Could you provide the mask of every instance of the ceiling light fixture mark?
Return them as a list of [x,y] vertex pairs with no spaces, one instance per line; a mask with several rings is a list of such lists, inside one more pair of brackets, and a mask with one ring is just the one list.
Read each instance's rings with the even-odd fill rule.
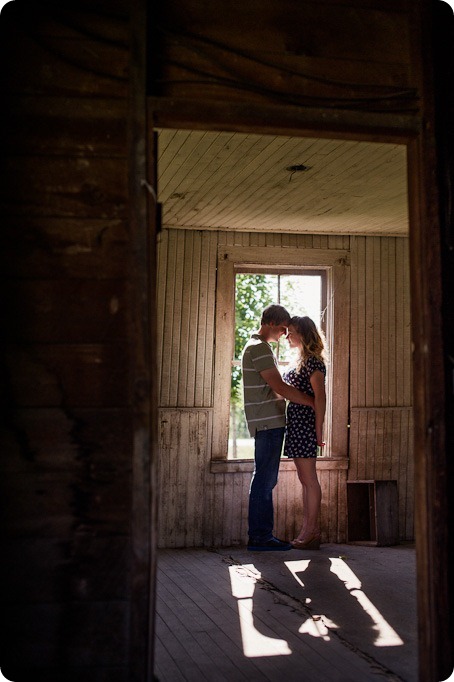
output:
[[286,171],[290,172],[289,182],[290,182],[294,173],[308,171],[312,167],[302,164],[294,164],[296,165],[291,165],[285,168]]

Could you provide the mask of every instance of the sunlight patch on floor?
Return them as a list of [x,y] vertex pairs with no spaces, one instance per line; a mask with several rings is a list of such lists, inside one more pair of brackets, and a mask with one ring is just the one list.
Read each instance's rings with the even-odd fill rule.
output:
[[259,632],[254,625],[253,604],[253,597],[257,580],[261,578],[260,572],[256,570],[253,564],[247,564],[242,566],[230,566],[229,570],[233,596],[238,599],[238,609],[243,648],[243,652],[246,657],[255,657],[288,655],[293,653],[285,640],[269,637]]
[[[301,579],[298,574],[305,571],[309,565],[311,559],[303,559],[303,560],[284,562],[289,571],[291,572],[295,580],[299,583],[301,587],[305,587],[304,583]],[[307,604],[311,603],[311,599],[308,597],[306,597],[305,602]]]
[[341,558],[331,558],[331,570],[344,584],[346,588],[350,593],[358,602],[363,609],[369,616],[373,622],[373,629],[376,634],[374,645],[378,647],[401,646],[405,643],[403,641],[370,600],[361,588],[362,584],[361,582],[347,564]]
[[306,634],[310,635],[314,637],[321,637],[325,642],[330,640],[328,628],[319,616],[317,620],[314,616],[314,618],[308,618],[301,626],[298,631],[302,634]]
[[[261,579],[261,574],[253,564],[229,566],[232,594],[238,601],[238,609],[244,655],[248,657],[287,655],[292,653],[287,641],[263,635],[254,625],[254,604],[253,599],[256,582]],[[362,590],[362,583],[343,559],[332,557],[331,562],[330,572],[334,574],[370,618],[372,622],[372,627],[376,637],[373,645],[380,647],[402,646],[404,642]],[[321,638],[326,641],[330,640],[330,630],[339,629],[339,625],[329,619],[326,614],[313,615],[305,620],[299,629],[299,633]],[[311,559],[284,562],[287,568],[301,587],[308,589],[301,577],[309,566]],[[305,604],[311,604],[311,598],[305,596]]]

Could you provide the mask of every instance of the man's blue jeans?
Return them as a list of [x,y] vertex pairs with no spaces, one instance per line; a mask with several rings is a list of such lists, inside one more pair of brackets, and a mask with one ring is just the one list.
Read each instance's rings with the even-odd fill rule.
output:
[[272,492],[277,482],[281,452],[284,438],[285,427],[257,431],[255,438],[255,465],[250,487],[249,498],[249,539],[253,542],[266,542],[273,537],[274,515]]

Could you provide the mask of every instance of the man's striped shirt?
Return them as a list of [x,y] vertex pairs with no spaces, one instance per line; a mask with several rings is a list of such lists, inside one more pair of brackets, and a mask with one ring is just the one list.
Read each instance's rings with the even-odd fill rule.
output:
[[242,358],[243,388],[245,413],[250,435],[255,437],[256,431],[281,427],[285,426],[285,399],[279,398],[276,394],[261,376],[259,372],[277,366],[277,362],[270,345],[254,333],[244,348]]

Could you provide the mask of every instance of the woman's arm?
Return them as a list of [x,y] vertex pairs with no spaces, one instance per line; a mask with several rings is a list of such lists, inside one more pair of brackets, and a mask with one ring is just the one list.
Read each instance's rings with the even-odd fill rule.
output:
[[315,414],[317,445],[323,445],[323,426],[326,407],[326,398],[324,374],[319,370],[315,370],[310,377],[310,381],[314,394],[314,406]]

